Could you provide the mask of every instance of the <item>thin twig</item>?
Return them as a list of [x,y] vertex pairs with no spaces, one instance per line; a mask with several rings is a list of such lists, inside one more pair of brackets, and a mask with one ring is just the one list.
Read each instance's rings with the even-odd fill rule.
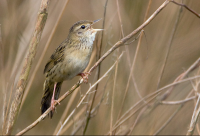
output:
[[[112,94],[111,102],[112,100],[111,105],[111,111],[110,115],[111,113],[110,120],[110,131],[112,131],[113,121],[113,117],[114,103],[115,94],[114,91],[115,93],[116,83],[117,78],[118,64],[118,59],[117,57],[117,62],[115,68],[114,80]],[[112,133],[109,134],[112,135]]]
[[167,45],[167,49],[166,54],[164,60],[164,62],[161,68],[161,73],[159,79],[158,78],[157,88],[158,90],[161,80],[162,79],[165,68],[169,55],[169,54],[173,40],[177,29],[180,18],[181,13],[182,11],[182,7],[180,7],[178,14],[176,18],[175,24],[174,25],[171,36],[169,39],[169,43]]
[[142,31],[138,34],[138,36],[134,38],[131,42],[126,43],[123,45],[128,45],[132,43],[138,39],[141,35],[143,32],[144,34],[144,30],[140,30]]
[[[73,125],[74,123],[75,122],[73,121],[77,119],[79,119],[82,114],[83,114],[86,109],[86,108],[84,105],[80,111],[79,109],[79,112],[75,115],[77,116],[73,116],[73,119],[75,119],[73,120],[70,120],[70,123],[69,121],[65,127],[64,127],[60,133],[60,135],[63,135],[69,128],[69,127]],[[60,127],[62,125],[61,123]],[[63,122],[64,122],[64,121],[63,120]],[[57,132],[58,132],[58,131],[57,130]],[[56,135],[56,134],[55,133],[55,135]]]
[[185,8],[189,11],[195,15],[199,18],[200,18],[200,14],[199,14],[193,10],[188,7],[187,5],[178,3],[173,0],[170,1],[177,5],[181,6]]
[[1,23],[0,26],[0,70],[1,74],[0,79],[1,79],[1,83],[0,86],[1,84],[1,89],[3,93],[3,99],[2,104],[3,102],[2,118],[2,123],[0,122],[2,125],[2,131],[4,127],[3,123],[4,124],[3,122],[5,122],[6,118],[7,105],[6,100],[7,102],[6,97],[7,99],[7,93],[5,87],[5,81],[4,66],[4,51],[3,51],[4,49],[2,40]]
[[117,11],[119,19],[121,29],[122,37],[126,36],[124,34],[122,21],[120,13],[119,5],[119,1],[117,0],[116,1],[117,7]]
[[182,104],[186,102],[190,101],[196,98],[196,96],[192,96],[194,97],[191,97],[187,99],[179,101],[162,101],[160,102],[161,104],[172,105]]
[[147,108],[148,107],[144,107],[138,115],[132,127],[129,129],[131,131],[127,134],[130,135],[131,135],[133,130],[138,122],[140,118],[144,112]]
[[[13,88],[14,87],[14,82],[12,83],[12,85],[11,85],[11,91],[10,92],[8,103],[7,107],[6,107],[7,109],[6,108],[5,119],[3,124],[3,129],[2,130],[4,130],[7,122],[6,122],[7,116],[8,116],[9,108],[11,106],[9,105],[11,101],[11,98],[12,98]],[[7,90],[8,87],[6,89]],[[8,85],[7,86],[8,86]]]
[[196,124],[196,127],[198,135],[200,135],[200,133],[199,124]]
[[80,120],[78,123],[78,128],[77,126],[75,130],[73,130],[73,132],[71,134],[71,136],[75,135],[82,127],[84,120],[85,119]]
[[36,53],[37,46],[41,38],[42,32],[46,22],[48,13],[47,12],[48,7],[49,3],[50,0],[42,0],[37,20],[35,27],[35,30],[33,36],[29,45],[29,48],[28,53],[24,61],[23,67],[18,81],[15,93],[14,98],[12,102],[8,118],[8,122],[3,133],[5,135],[10,135],[18,114],[23,96],[27,81],[31,67],[33,61]]
[[154,136],[159,134],[159,132],[161,132],[168,123],[169,125],[169,123],[175,116],[180,110],[183,106],[184,105],[180,105],[177,109],[170,117],[160,128],[157,132],[156,130],[156,134],[155,132]]
[[199,105],[200,101],[200,96],[198,93],[198,97],[195,108],[194,109],[193,115],[191,121],[190,126],[187,132],[187,135],[191,135],[189,136],[193,135],[193,133],[195,129],[196,124],[200,113],[200,109]]

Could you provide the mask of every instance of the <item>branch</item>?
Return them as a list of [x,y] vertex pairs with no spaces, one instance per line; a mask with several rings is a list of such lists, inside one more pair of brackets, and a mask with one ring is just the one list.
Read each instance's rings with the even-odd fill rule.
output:
[[160,129],[156,131],[156,133],[152,136],[155,136],[159,134],[171,121],[177,114],[179,112],[183,106],[184,105],[180,105],[177,109],[167,120],[161,127]]
[[161,80],[163,76],[164,72],[168,59],[171,48],[172,43],[174,39],[175,34],[178,27],[179,22],[181,13],[182,11],[182,7],[180,7],[179,12],[176,18],[175,22],[171,35],[169,39],[169,41],[167,45],[167,49],[166,54],[164,60],[164,62],[161,68],[161,72],[158,80],[157,89],[159,88]]
[[35,25],[35,28],[33,36],[29,45],[28,53],[24,61],[24,62],[21,73],[19,78],[14,96],[14,98],[12,102],[9,114],[8,119],[7,125],[3,131],[3,135],[10,135],[18,114],[23,96],[27,81],[31,67],[33,61],[35,57],[37,47],[41,38],[42,33],[47,19],[47,11],[49,3],[50,0],[42,0],[41,3],[38,16],[37,19],[37,21]]
[[194,96],[187,99],[178,101],[162,101],[159,103],[163,104],[168,105],[173,105],[182,104],[186,102],[190,101],[196,98],[196,96]]
[[173,0],[170,1],[177,5],[181,6],[185,8],[189,11],[195,15],[199,18],[200,18],[200,15],[196,12],[188,7],[187,5],[178,3]]
[[188,136],[189,134],[189,136],[193,135],[194,130],[198,119],[200,113],[200,109],[199,105],[200,101],[200,96],[198,93],[198,98],[196,104],[193,114],[191,121],[190,126],[188,130],[186,135]]
[[[140,26],[131,33],[125,37],[120,40],[107,51],[94,65],[89,71],[91,73],[102,61],[116,49],[124,44],[136,34],[149,24],[158,14],[162,9],[166,7],[169,2],[169,0],[166,0],[150,17]],[[42,114],[39,118],[30,125],[16,135],[21,135],[28,131],[29,130],[37,125],[40,121],[46,117],[51,110],[50,111],[50,107],[46,112]],[[82,84],[83,80],[84,79],[80,79],[73,87],[58,99],[59,104],[62,101],[69,95],[77,88]],[[53,106],[57,106],[57,102],[56,104]]]

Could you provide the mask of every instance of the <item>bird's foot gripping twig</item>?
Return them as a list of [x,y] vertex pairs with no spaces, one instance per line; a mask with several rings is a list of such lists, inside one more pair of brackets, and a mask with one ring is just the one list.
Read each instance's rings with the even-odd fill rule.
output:
[[92,75],[91,74],[90,72],[87,72],[83,73],[77,74],[83,78],[83,82],[86,83],[88,83],[88,75]]
[[58,100],[52,99],[51,102],[51,109],[53,112],[55,108],[54,104],[55,105],[57,102],[60,106],[60,102]]

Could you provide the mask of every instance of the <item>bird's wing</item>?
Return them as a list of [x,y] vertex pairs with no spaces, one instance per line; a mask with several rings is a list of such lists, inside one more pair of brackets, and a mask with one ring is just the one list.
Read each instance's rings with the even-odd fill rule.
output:
[[66,42],[64,42],[59,46],[58,47],[51,56],[49,60],[45,66],[44,73],[46,73],[52,69],[58,62],[62,62],[64,58],[64,51],[66,47]]

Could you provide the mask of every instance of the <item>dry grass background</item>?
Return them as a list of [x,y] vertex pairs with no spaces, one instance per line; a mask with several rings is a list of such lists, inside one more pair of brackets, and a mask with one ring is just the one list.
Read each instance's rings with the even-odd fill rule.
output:
[[[173,82],[178,76],[184,72],[199,58],[200,52],[200,19],[183,7],[174,36],[173,35],[173,30],[181,7],[170,2],[154,19],[144,30],[145,36],[143,35],[137,57],[134,67],[133,74],[135,81],[131,78],[121,115],[122,115],[141,99],[135,89],[134,82],[137,86],[141,96],[144,97]],[[53,29],[64,6],[67,4],[56,29],[43,60],[31,84],[30,89],[26,89],[22,104],[12,134],[15,134],[25,128],[40,116],[40,103],[43,92],[42,91],[44,80],[43,70],[46,63],[50,56],[58,45],[67,37],[69,28],[76,22],[80,20],[95,20],[103,17],[104,11],[105,0],[69,0],[69,3],[65,0],[51,1],[49,8],[48,16],[41,40],[37,49],[37,53],[30,72],[29,79],[33,76],[33,72],[36,66]],[[0,50],[1,65],[0,74],[1,78],[0,83],[0,115],[1,117],[0,124],[3,124],[5,115],[5,107],[9,108],[9,104],[12,100],[23,62],[33,31],[41,1],[29,0],[0,0],[0,27],[2,40]],[[174,88],[165,101],[175,101],[184,100],[189,93],[191,97],[196,96],[192,101],[187,101],[184,105],[178,104],[167,105],[163,104],[153,105],[159,97],[157,97],[150,102],[145,107],[140,109],[120,126],[113,134],[138,134],[142,135],[165,134],[169,135],[176,134],[186,134],[189,128],[194,109],[197,104],[199,84],[199,78],[178,84]],[[124,52],[123,56],[119,61],[117,67],[112,70],[107,77],[102,80],[99,85],[93,107],[100,105],[93,114],[86,131],[86,134],[108,134],[110,130],[111,117],[113,118],[112,125],[113,127],[118,120],[118,116],[126,89],[131,69],[132,62],[134,58],[138,44],[138,40],[129,45],[123,46],[116,50],[105,59],[101,64],[100,77],[104,74],[116,60],[119,55]],[[121,26],[119,19],[118,8],[121,17],[123,32],[125,36],[131,32],[144,22],[145,15],[149,1],[145,0],[119,0],[119,8],[116,0],[108,0],[107,9],[105,20],[105,27],[103,33],[102,54],[114,45],[123,36]],[[84,84],[64,100],[56,109],[57,112],[52,119],[46,118],[32,129],[25,134],[42,135],[56,134],[63,120],[60,119],[67,107],[67,114],[63,117],[65,120],[78,103],[81,97],[89,89],[89,85],[95,83],[97,74],[95,70],[89,78],[89,84]],[[67,124],[67,128],[62,130],[62,134],[83,134],[86,121],[86,109],[91,102],[94,92],[91,92],[83,103],[77,110]],[[185,0],[182,2],[198,13],[200,13],[200,0]],[[73,80],[64,82],[61,91],[61,95],[68,90],[78,81],[79,77],[75,77]],[[164,1],[162,0],[152,0],[148,15],[148,18]],[[96,61],[97,46],[101,39],[101,34],[98,34],[91,61],[88,67],[89,69]],[[194,71],[190,72],[185,78],[200,75],[198,66]],[[165,62],[165,58],[168,50],[169,52],[162,76],[161,78],[162,68]],[[102,20],[98,23],[93,28],[102,28]],[[196,127],[194,134],[199,134],[198,121]],[[174,113],[176,111],[176,115],[172,118],[168,124],[165,124]],[[173,37],[172,43],[169,47],[170,37]],[[137,107],[129,112],[129,115],[137,109]],[[160,97],[167,90],[166,89],[160,93]],[[164,128],[158,132],[158,131],[164,124]],[[113,110],[111,116],[112,104]],[[30,80],[27,81],[29,86]]]

